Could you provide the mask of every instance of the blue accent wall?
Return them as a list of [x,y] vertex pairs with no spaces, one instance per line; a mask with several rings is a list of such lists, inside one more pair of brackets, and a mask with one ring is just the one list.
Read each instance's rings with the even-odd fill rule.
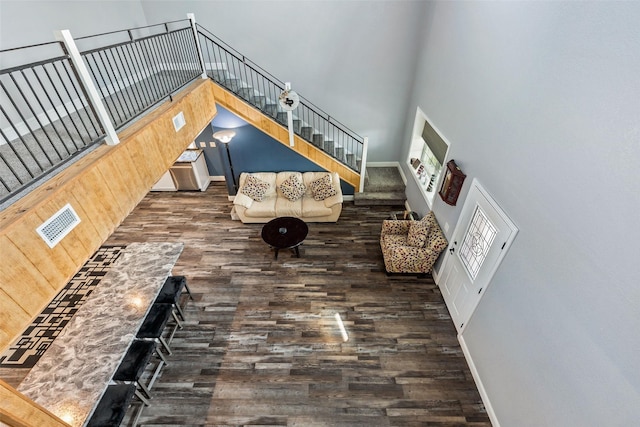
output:
[[198,136],[195,141],[197,147],[203,150],[209,173],[210,176],[221,176],[225,175],[225,166],[222,161],[217,145],[221,143],[213,138],[213,128],[210,123]]
[[[244,121],[217,104],[218,113],[211,124],[211,129],[207,128],[201,135],[205,133],[213,140],[212,134],[221,130],[232,129],[237,133],[228,145],[229,154],[236,184],[242,172],[319,171],[325,170],[253,126]],[[226,179],[230,196],[236,194],[230,172],[229,158],[225,144],[216,141],[216,148],[204,148],[205,156],[211,175],[224,174]],[[353,186],[341,181],[342,194],[353,195],[354,191]],[[220,173],[216,167],[223,169]]]

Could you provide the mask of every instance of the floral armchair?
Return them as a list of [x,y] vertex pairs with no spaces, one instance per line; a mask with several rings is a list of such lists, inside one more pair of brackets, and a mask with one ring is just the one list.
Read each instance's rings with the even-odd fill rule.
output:
[[388,273],[430,273],[440,253],[447,247],[448,243],[433,213],[429,212],[421,221],[403,220],[383,220],[380,241],[384,260],[385,268]]

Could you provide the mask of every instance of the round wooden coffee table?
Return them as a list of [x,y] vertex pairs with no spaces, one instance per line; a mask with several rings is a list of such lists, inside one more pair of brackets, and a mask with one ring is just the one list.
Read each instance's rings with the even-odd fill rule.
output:
[[293,249],[297,257],[300,258],[299,247],[306,237],[308,233],[308,226],[303,220],[293,217],[280,217],[272,220],[265,224],[262,229],[261,235],[264,242],[274,249],[275,253],[275,259],[277,259],[279,250],[284,249]]

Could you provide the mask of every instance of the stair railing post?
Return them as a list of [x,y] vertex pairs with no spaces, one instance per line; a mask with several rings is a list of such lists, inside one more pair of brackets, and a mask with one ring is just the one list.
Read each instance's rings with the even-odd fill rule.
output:
[[58,30],[53,32],[57,40],[62,42],[76,73],[80,83],[84,89],[89,102],[93,108],[98,119],[106,135],[105,141],[107,145],[117,145],[120,141],[114,126],[105,108],[101,98],[96,88],[74,40],[69,30]]
[[202,53],[197,30],[195,18],[195,13],[187,13],[187,17],[190,21],[193,33],[195,44],[199,59],[202,72],[201,76],[202,80],[207,78],[207,74],[203,56]]
[[361,162],[359,182],[359,192],[363,193],[365,183],[366,165],[368,146],[368,137],[364,137],[363,142]]

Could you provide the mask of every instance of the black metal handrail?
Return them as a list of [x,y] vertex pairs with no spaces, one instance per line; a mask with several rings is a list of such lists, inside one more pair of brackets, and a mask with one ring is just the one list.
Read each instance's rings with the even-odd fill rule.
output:
[[[82,44],[93,45],[81,53],[108,112],[110,118],[116,129],[120,129],[140,115],[199,77],[202,72],[190,20],[182,20],[155,25],[105,33],[97,35],[79,38]],[[156,34],[148,34],[153,28]],[[170,24],[177,27],[171,29]]]
[[[90,105],[85,91],[68,56],[60,55],[64,50],[60,42],[51,42],[0,51],[4,63],[19,63],[0,71],[0,177],[0,203],[42,178],[49,172],[72,159],[104,138],[105,133]],[[20,64],[20,59],[41,55],[44,49],[51,58]],[[34,56],[32,50],[39,51]]]
[[[197,25],[201,48],[207,75],[217,83],[234,93],[262,112],[282,124],[287,125],[286,112],[278,105],[278,98],[285,88],[285,84],[232,48],[202,26]],[[360,172],[364,145],[364,139],[300,95],[300,103],[294,114],[294,132],[351,169]]]
[[[287,122],[287,113],[279,106],[278,99],[286,85],[200,26],[196,26],[197,40],[190,20],[179,20],[160,24],[98,34],[74,39],[81,51],[81,55],[114,128],[121,128],[202,75],[202,58],[208,76],[284,126]],[[106,133],[89,97],[89,93],[62,42],[46,43],[1,50],[2,62],[6,67],[0,73],[0,205],[105,139]],[[293,112],[295,133],[317,146],[351,169],[360,172],[365,140],[301,96],[299,107]],[[202,43],[198,52],[197,41]]]

